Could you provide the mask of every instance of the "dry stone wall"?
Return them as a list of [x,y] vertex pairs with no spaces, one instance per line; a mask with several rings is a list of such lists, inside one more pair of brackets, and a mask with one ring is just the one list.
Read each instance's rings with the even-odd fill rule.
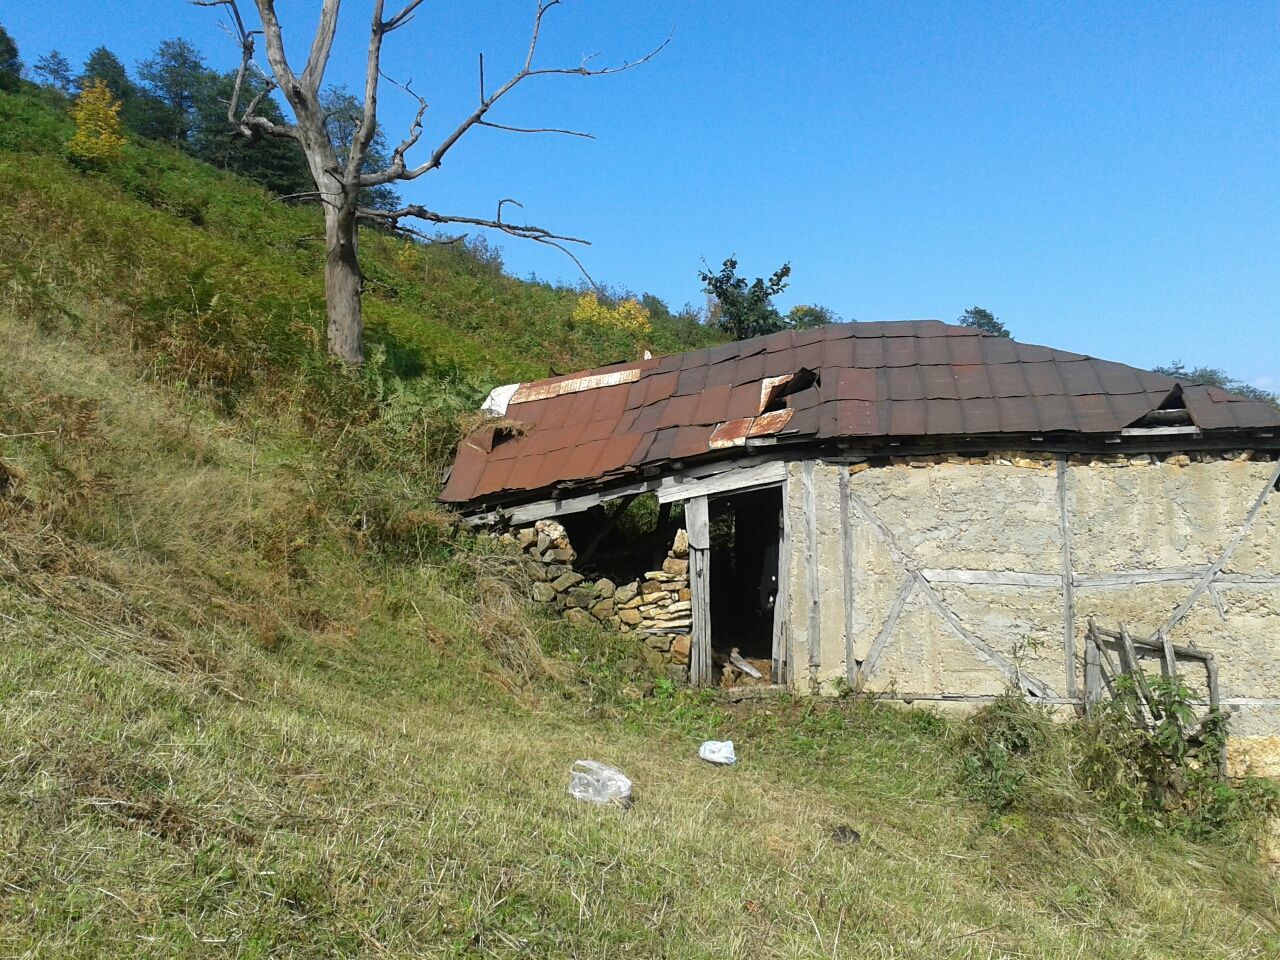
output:
[[563,526],[555,520],[544,520],[502,536],[503,541],[518,546],[525,555],[525,566],[533,584],[533,597],[560,613],[566,621],[577,624],[594,622],[637,641],[637,657],[654,669],[664,669],[671,680],[684,681],[688,676],[692,623],[691,598],[688,574],[688,539],[685,530],[679,530],[660,568],[646,572],[642,578],[618,585],[608,578],[589,580],[575,570],[576,553]]

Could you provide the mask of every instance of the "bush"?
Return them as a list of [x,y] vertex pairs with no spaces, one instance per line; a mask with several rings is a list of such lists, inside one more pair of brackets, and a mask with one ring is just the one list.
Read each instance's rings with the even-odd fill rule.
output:
[[1205,723],[1207,748],[1189,749],[1187,736],[1174,734],[1180,720],[1184,731],[1191,706],[1189,692],[1177,678],[1149,680],[1157,700],[1164,703],[1164,721],[1147,730],[1135,724],[1123,697],[1087,719],[1055,720],[1047,708],[1030,704],[1015,694],[1007,694],[979,711],[962,726],[961,778],[966,791],[998,815],[1014,812],[1075,815],[1080,796],[1088,799],[1099,812],[1128,829],[1170,831],[1195,839],[1235,840],[1256,837],[1267,819],[1280,813],[1280,786],[1254,777],[1230,781],[1215,761],[1227,734],[1227,719],[1221,714]]
[[126,140],[123,133],[123,123],[120,117],[121,104],[101,80],[95,80],[78,96],[70,111],[76,129],[66,148],[73,157],[91,164],[101,165],[113,162],[121,157]]

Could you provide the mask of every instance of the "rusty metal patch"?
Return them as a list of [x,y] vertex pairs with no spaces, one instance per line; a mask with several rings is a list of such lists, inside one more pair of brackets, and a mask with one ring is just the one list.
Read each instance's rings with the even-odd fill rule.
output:
[[611,372],[606,374],[584,375],[553,382],[539,382],[523,384],[519,387],[509,402],[513,404],[551,398],[568,394],[634,382],[640,379],[643,371],[637,368]]

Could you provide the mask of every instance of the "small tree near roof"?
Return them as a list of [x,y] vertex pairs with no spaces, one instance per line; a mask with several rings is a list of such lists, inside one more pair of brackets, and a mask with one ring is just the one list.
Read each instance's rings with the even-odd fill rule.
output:
[[963,326],[975,328],[992,335],[1005,338],[1011,338],[1011,333],[999,319],[990,311],[977,305],[965,311],[956,321]]
[[710,269],[698,272],[704,284],[704,291],[715,299],[719,316],[713,321],[736,341],[776,332],[787,328],[789,324],[772,302],[772,298],[786,289],[791,270],[789,263],[785,263],[767,280],[759,277],[751,282],[737,275],[738,260],[732,256],[724,261],[720,271],[712,273]]

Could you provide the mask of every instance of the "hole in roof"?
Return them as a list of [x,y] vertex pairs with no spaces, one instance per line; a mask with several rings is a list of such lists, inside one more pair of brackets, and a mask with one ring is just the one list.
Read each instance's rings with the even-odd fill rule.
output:
[[796,373],[766,380],[764,385],[766,393],[762,400],[760,412],[762,414],[784,410],[788,407],[787,398],[815,386],[820,382],[818,373],[807,368],[802,368]]
[[1169,393],[1159,405],[1127,425],[1131,429],[1148,429],[1173,426],[1195,426],[1194,421],[1186,405],[1181,385],[1175,385]]

